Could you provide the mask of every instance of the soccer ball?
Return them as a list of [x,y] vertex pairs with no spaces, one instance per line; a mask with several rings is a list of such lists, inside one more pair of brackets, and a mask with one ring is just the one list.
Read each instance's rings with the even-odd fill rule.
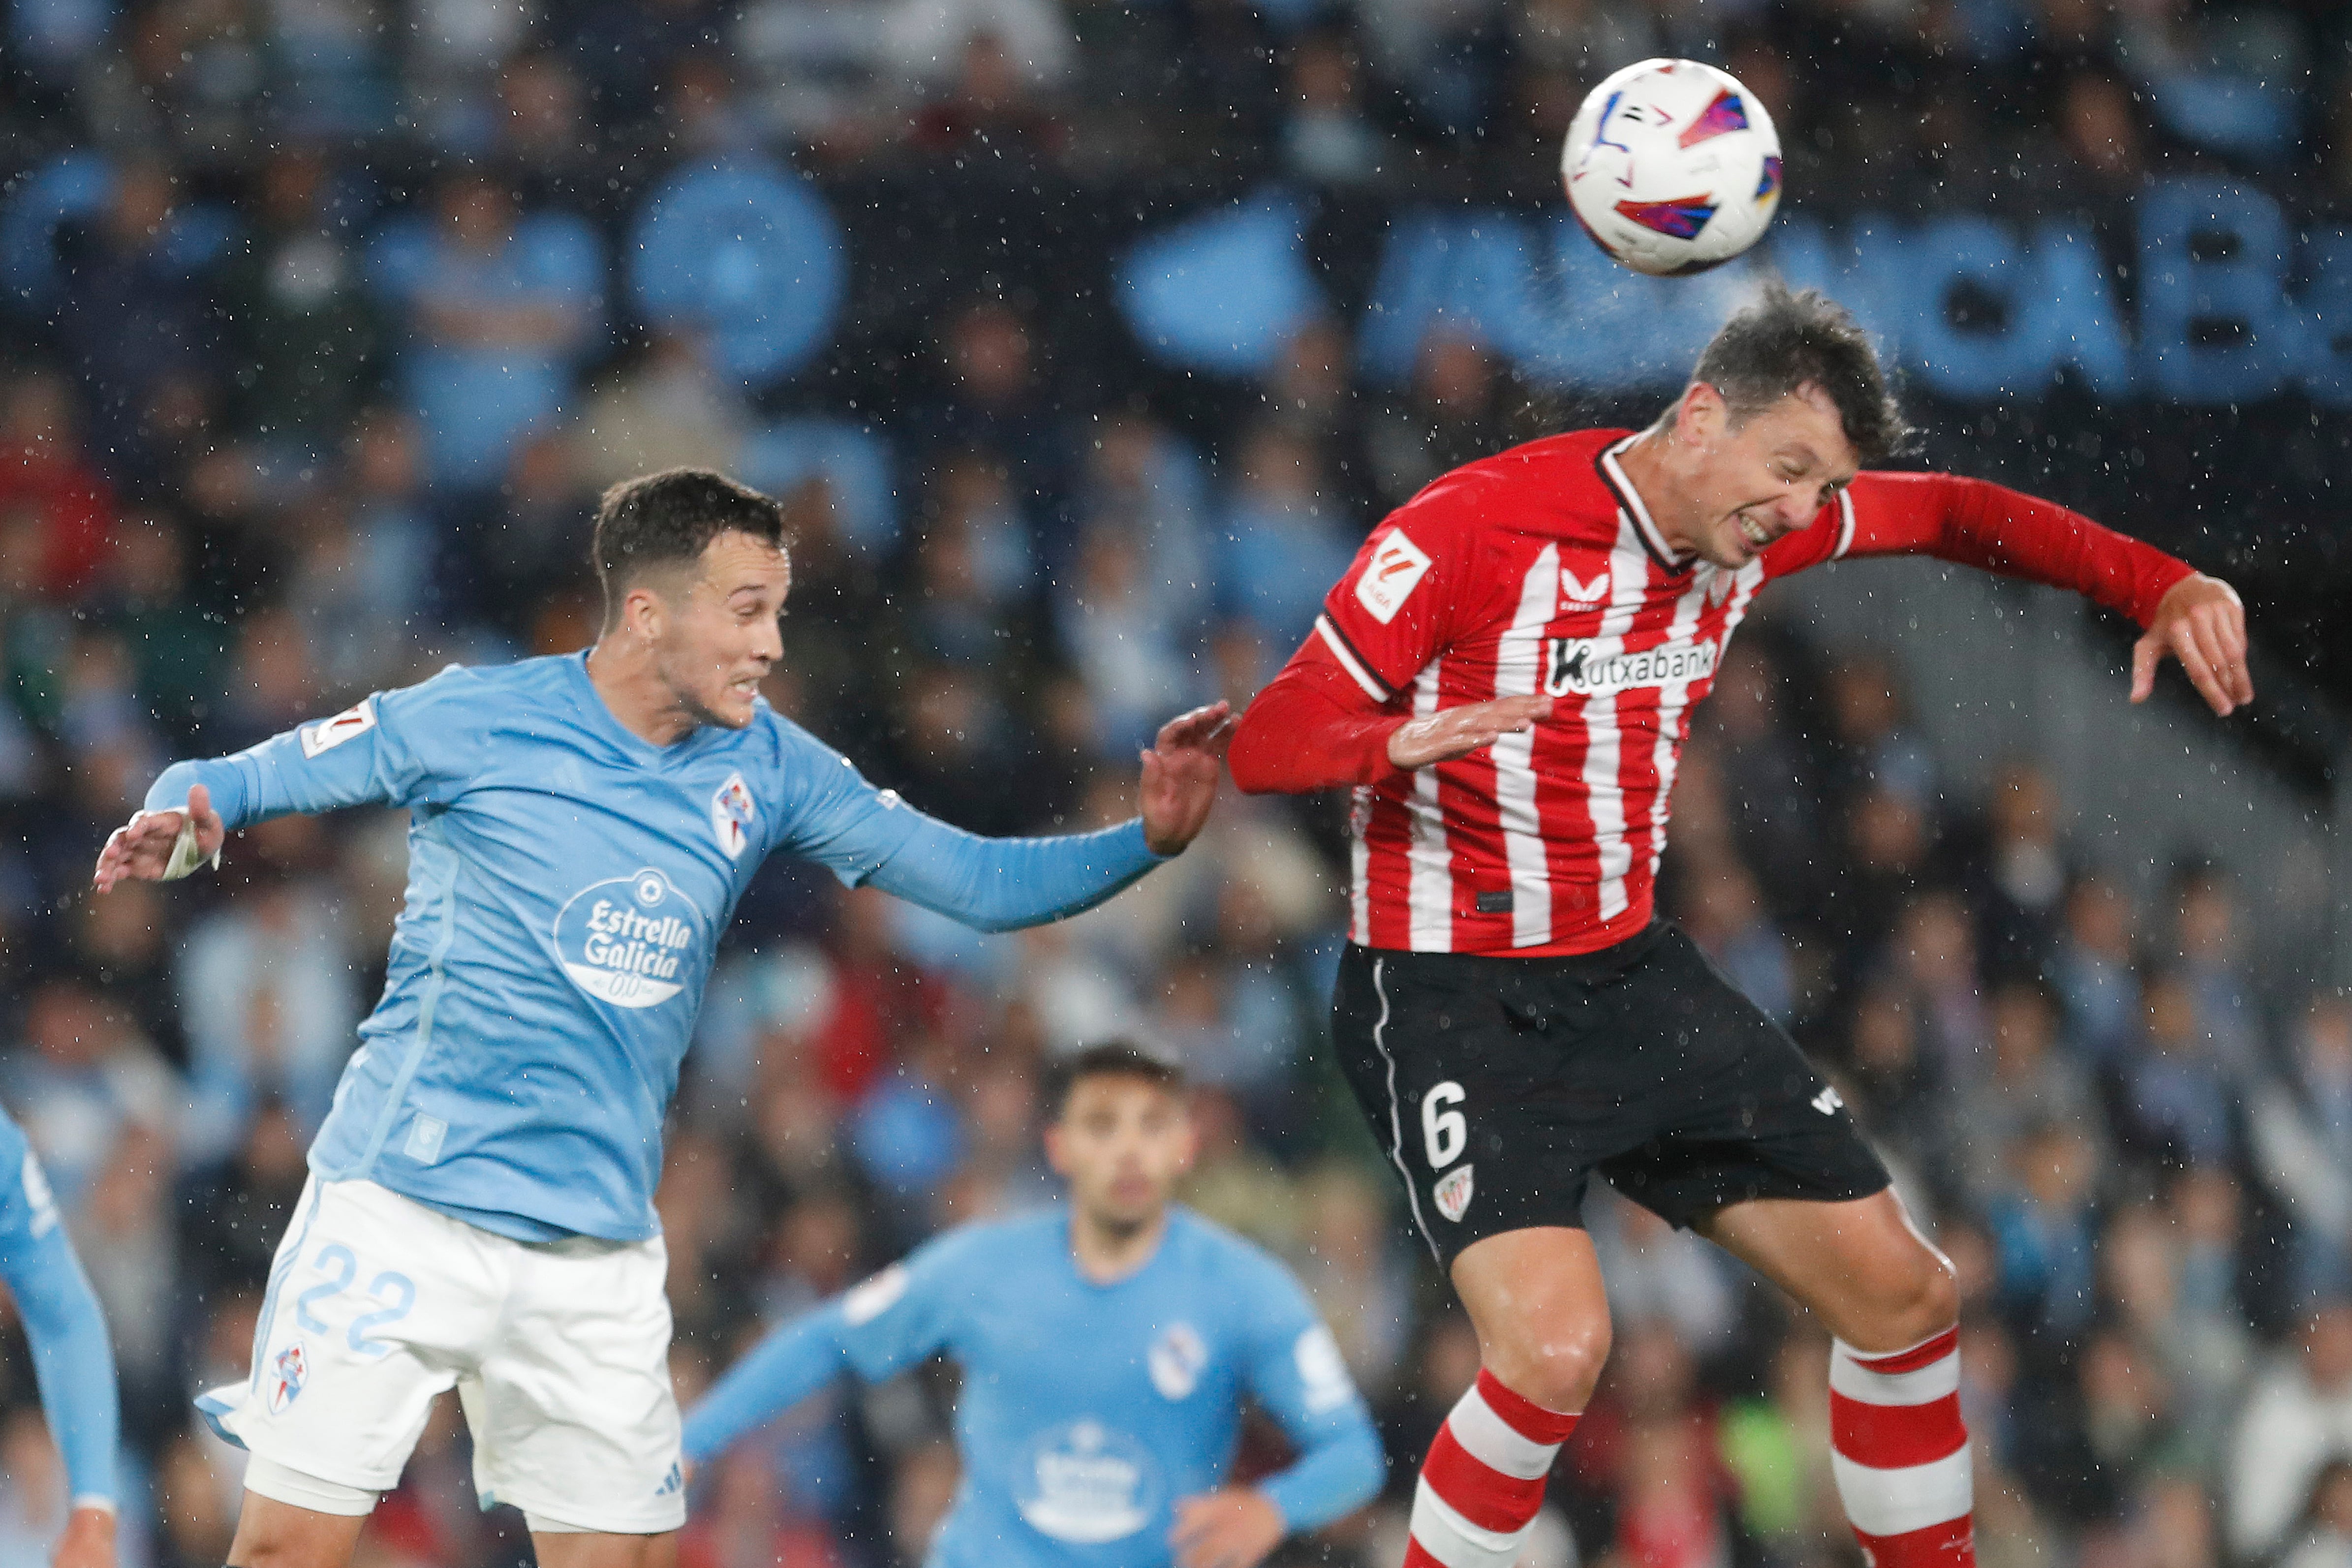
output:
[[1767,110],[1739,81],[1722,70],[1687,59],[1652,59],[1619,70],[1591,90],[1571,125],[1562,154],[1562,175],[1570,205],[1583,229],[1606,254],[1633,269],[1655,276],[1687,274],[1719,265],[1750,247],[1766,229],[1781,193],[1782,164],[1777,133]]

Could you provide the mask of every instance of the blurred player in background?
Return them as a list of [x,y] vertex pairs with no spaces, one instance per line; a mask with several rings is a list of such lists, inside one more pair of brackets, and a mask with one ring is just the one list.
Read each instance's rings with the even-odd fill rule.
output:
[[[824,1307],[778,1330],[734,1366],[688,1416],[684,1448],[698,1462],[848,1372],[873,1381],[943,1353],[963,1371],[957,1423],[964,1483],[930,1552],[931,1568],[1255,1568],[1287,1534],[1317,1529],[1370,1500],[1385,1470],[1380,1443],[1332,1337],[1289,1272],[1256,1248],[1170,1202],[1174,1185],[1192,1166],[1195,1141],[1176,1069],[1128,1045],[1105,1045],[1079,1053],[1058,1070],[1046,1152],[1070,1187],[1067,1207],[950,1232]],[[1244,1396],[1271,1413],[1299,1453],[1291,1468],[1248,1487],[1222,1485],[1235,1448]]]
[[101,853],[95,883],[178,875],[217,857],[226,832],[279,815],[371,803],[410,809],[410,884],[390,951],[387,982],[310,1154],[310,1180],[272,1269],[248,1380],[198,1401],[218,1431],[252,1451],[231,1563],[242,1568],[331,1568],[347,1561],[380,1491],[395,1484],[436,1394],[457,1385],[474,1438],[478,1495],[522,1509],[541,1563],[566,1568],[636,1565],[684,1517],[677,1416],[668,1381],[664,1251],[653,1202],[667,1107],[721,931],[764,856],[783,850],[970,924],[1000,931],[1047,921],[1097,904],[1186,846],[1203,823],[1217,784],[1223,707],[1173,720],[1142,758],[1141,818],[1097,833],[1052,839],[982,840],[923,816],[765,705],[758,689],[776,659],[790,570],[777,504],[714,473],[679,468],[615,486],[601,505],[593,545],[607,614],[589,653],[445,673],[223,759],[174,764]]
[[54,1568],[114,1568],[119,1407],[115,1364],[101,1309],[71,1246],[41,1166],[16,1124],[0,1111],[0,1278],[13,1297],[28,1342],[42,1406],[63,1458],[69,1494],[68,1521],[52,1559]]
[[1840,1099],[1780,1030],[1652,908],[1679,747],[1731,633],[1768,580],[1847,556],[1921,553],[2074,590],[2139,622],[2131,697],[2147,696],[2160,656],[2175,655],[2217,715],[2252,699],[2242,608],[2229,586],[2061,507],[1988,483],[1940,475],[1856,472],[1895,451],[1906,433],[1866,336],[1832,301],[1774,287],[1720,329],[1678,401],[1646,432],[1584,431],[1538,441],[1457,469],[1429,486],[1370,536],[1303,647],[1244,716],[1231,761],[1236,782],[1252,792],[1354,785],[1352,930],[1335,994],[1335,1041],[1362,1110],[1405,1184],[1413,1218],[1475,1323],[1485,1364],[1430,1450],[1412,1510],[1409,1565],[1507,1568],[1536,1511],[1552,1458],[1590,1396],[1611,1343],[1608,1307],[1580,1199],[1596,1170],[1626,1196],[1724,1246],[1811,1308],[1833,1333],[1832,1423],[1837,1485],[1853,1525],[1877,1568],[1971,1563],[1969,1458],[1958,1400],[1957,1293],[1948,1262],[1917,1233]]

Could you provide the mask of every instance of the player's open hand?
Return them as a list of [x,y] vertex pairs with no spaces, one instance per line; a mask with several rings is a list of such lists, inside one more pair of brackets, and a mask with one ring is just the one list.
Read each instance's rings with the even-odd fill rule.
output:
[[1518,695],[1449,708],[1402,726],[1390,734],[1386,755],[1392,766],[1408,771],[1471,754],[1506,735],[1528,732],[1535,721],[1550,714],[1553,699],[1544,695]]
[[191,786],[185,810],[140,811],[110,836],[98,860],[92,883],[99,893],[108,892],[122,879],[161,881],[169,868],[183,826],[193,821],[198,858],[208,861],[220,851],[227,832],[222,817],[211,808],[208,789],[203,785]]
[[2177,658],[2196,688],[2217,715],[2226,716],[2254,695],[2248,662],[2248,643],[2242,603],[2236,591],[2222,580],[2198,572],[2176,583],[2160,601],[2153,622],[2134,647],[2131,702],[2141,703],[2152,694],[2157,665],[2168,652]]
[[1153,747],[1141,752],[1140,809],[1148,847],[1158,855],[1180,853],[1202,830],[1216,794],[1221,766],[1234,726],[1230,704],[1221,701],[1173,718],[1159,731]]
[[115,1539],[116,1522],[114,1514],[108,1509],[84,1506],[72,1511],[52,1556],[52,1568],[116,1568]]
[[1175,1523],[1170,1537],[1179,1568],[1254,1568],[1281,1542],[1288,1529],[1278,1506],[1264,1492],[1253,1488],[1229,1488],[1177,1500],[1174,1506]]

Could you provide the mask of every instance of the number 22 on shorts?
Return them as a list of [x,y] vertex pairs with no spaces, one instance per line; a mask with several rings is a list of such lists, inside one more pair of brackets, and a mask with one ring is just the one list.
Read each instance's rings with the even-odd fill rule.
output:
[[[376,1309],[352,1317],[345,1334],[346,1344],[352,1352],[373,1359],[387,1354],[393,1347],[389,1343],[373,1337],[373,1332],[406,1317],[415,1302],[415,1287],[407,1275],[387,1270],[373,1276],[365,1294],[376,1303]],[[352,1285],[361,1270],[352,1249],[338,1241],[320,1246],[311,1264],[324,1278],[299,1293],[294,1301],[298,1326],[314,1334],[332,1332],[315,1313],[314,1304],[343,1293]]]

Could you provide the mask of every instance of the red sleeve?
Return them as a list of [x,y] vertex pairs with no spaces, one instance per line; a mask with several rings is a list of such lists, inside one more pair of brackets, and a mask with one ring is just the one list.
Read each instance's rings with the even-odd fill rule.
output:
[[1300,792],[1376,780],[1392,771],[1386,754],[1387,737],[1410,716],[1394,711],[1400,694],[1451,641],[1478,578],[1475,569],[1484,497],[1493,481],[1456,473],[1430,486],[1373,531],[1330,593],[1307,643],[1246,709],[1229,751],[1228,768],[1244,792]]
[[2165,592],[2193,571],[2187,564],[2056,504],[1978,479],[1948,475],[1865,472],[1811,526],[1772,547],[1767,562],[1775,576],[1849,556],[1921,554],[2074,591],[2147,627]]
[[1319,627],[1277,676],[1248,705],[1228,751],[1228,768],[1237,786],[1246,793],[1303,793],[1342,785],[1369,783],[1394,770],[1387,758],[1388,737],[1408,716],[1385,711],[1388,705],[1374,699],[1331,652]]

